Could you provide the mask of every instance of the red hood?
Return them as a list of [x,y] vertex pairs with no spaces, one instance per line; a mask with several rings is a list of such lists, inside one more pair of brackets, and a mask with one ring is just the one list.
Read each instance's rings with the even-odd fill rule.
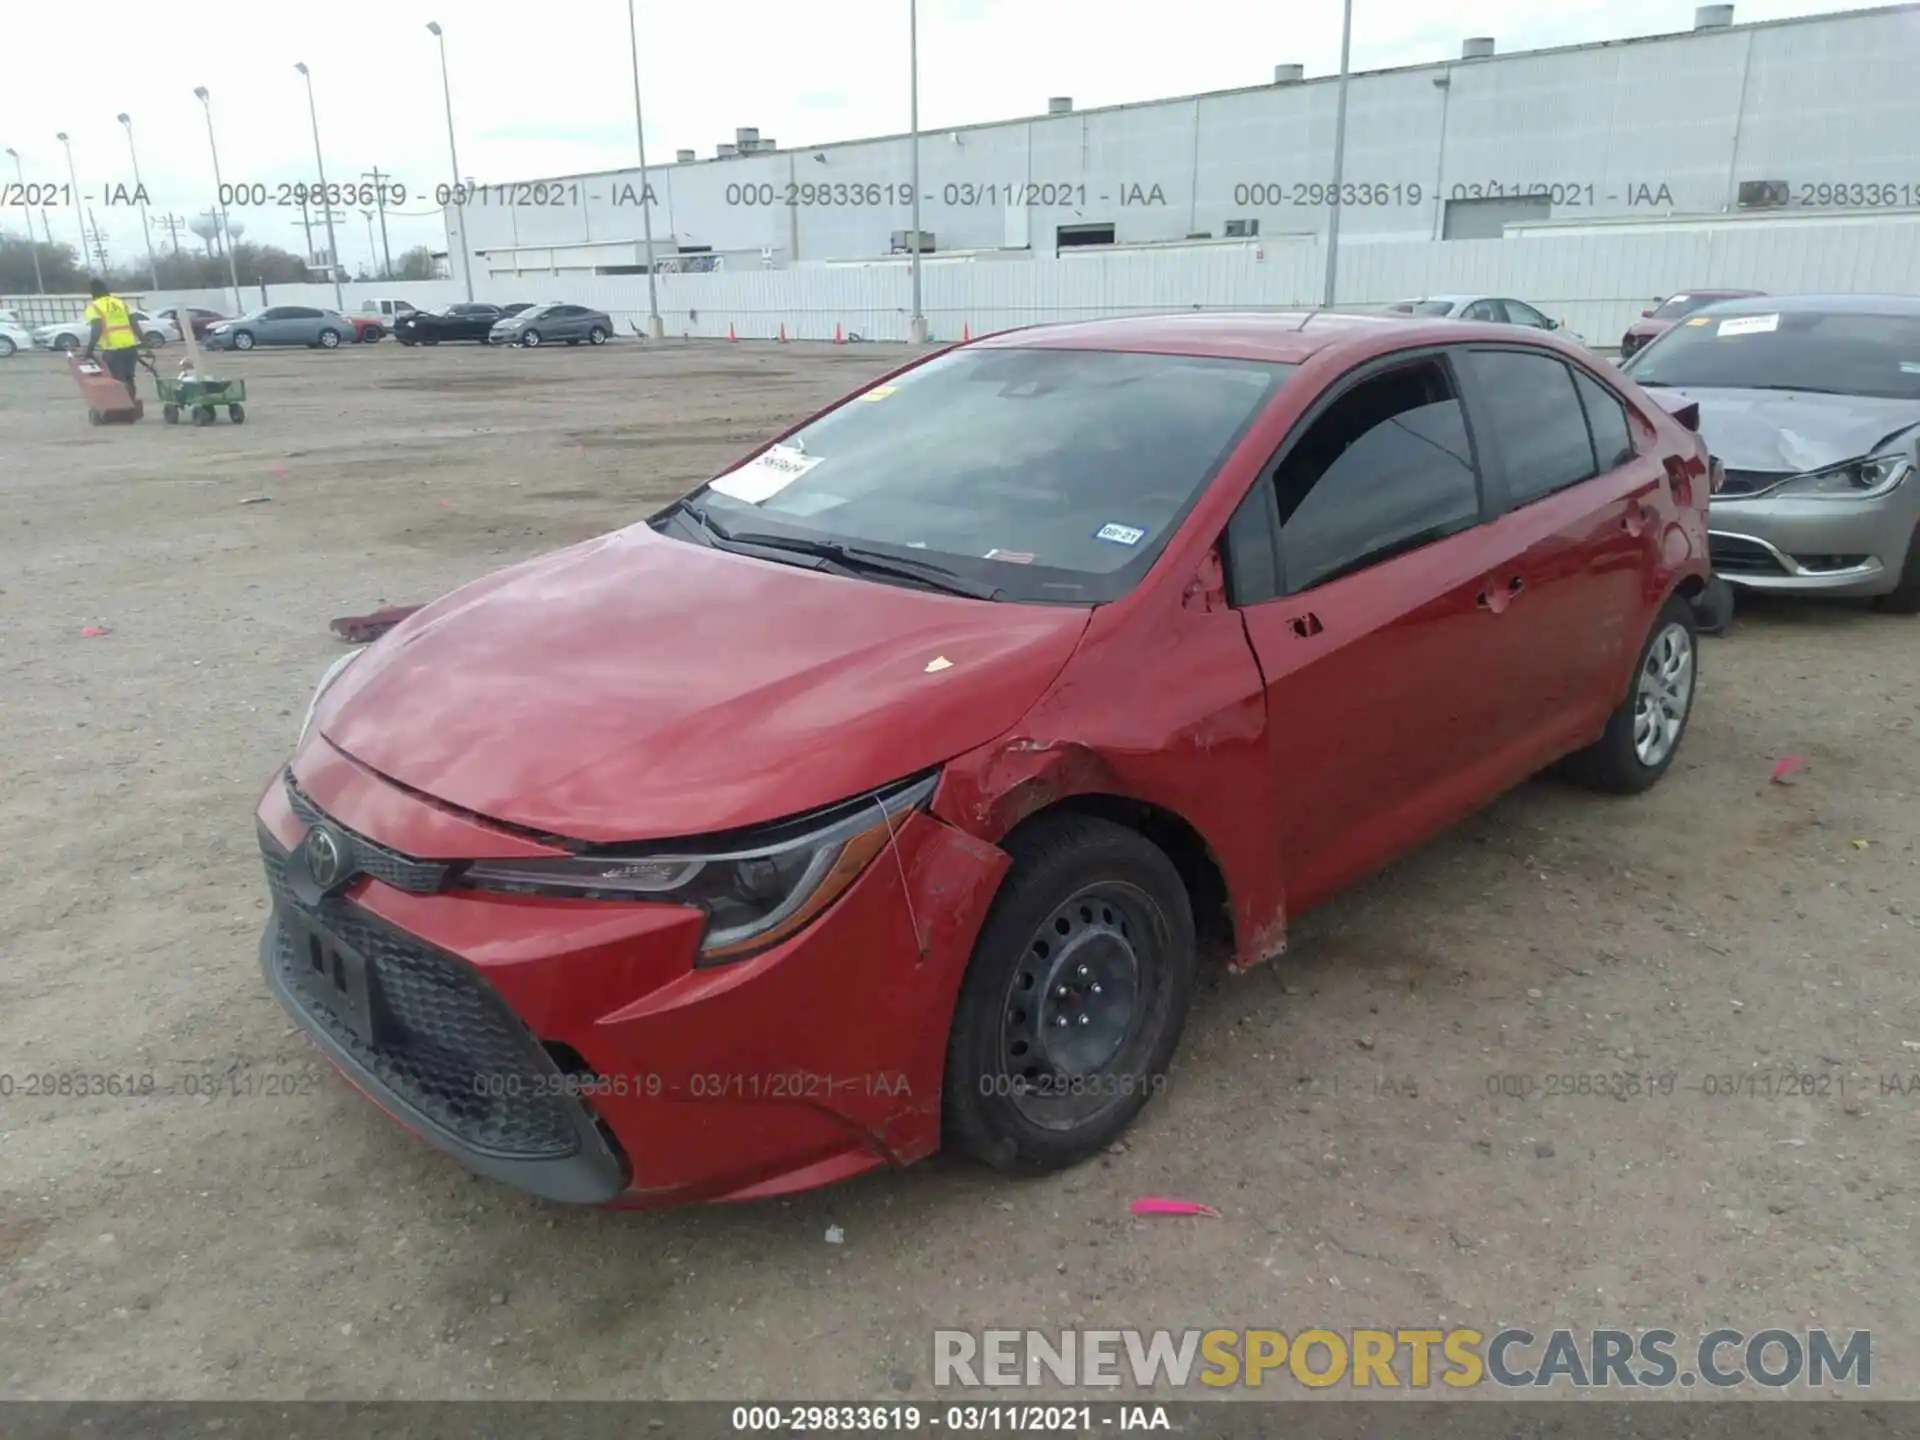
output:
[[1664,333],[1674,325],[1674,320],[1643,318],[1628,327],[1627,334],[1636,338],[1650,340]]
[[346,669],[324,697],[314,721],[327,740],[378,773],[473,813],[595,843],[688,836],[769,821],[843,799],[951,758],[1011,728],[1061,670],[1087,625],[1088,610],[973,601],[751,559],[661,537],[642,524],[517,566],[461,588],[403,622]]

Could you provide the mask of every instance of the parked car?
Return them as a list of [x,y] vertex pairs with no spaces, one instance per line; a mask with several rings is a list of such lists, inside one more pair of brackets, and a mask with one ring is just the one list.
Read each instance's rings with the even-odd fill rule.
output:
[[378,343],[388,333],[380,317],[361,314],[343,316],[352,327],[354,343]]
[[170,322],[176,334],[180,333],[183,316],[191,326],[197,340],[204,340],[211,329],[229,318],[221,313],[200,307],[180,307],[166,309],[155,312],[157,316]]
[[[40,348],[63,351],[83,350],[89,340],[90,324],[83,317],[39,327],[32,334],[34,344]],[[171,320],[139,310],[130,310],[129,315],[141,337],[144,346],[151,349],[179,339],[180,332]]]
[[415,312],[417,307],[409,301],[391,298],[373,298],[362,303],[361,314],[377,319],[387,333],[394,333],[401,317]]
[[504,317],[500,306],[482,303],[451,305],[441,312],[415,311],[400,318],[395,324],[394,337],[403,345],[433,345],[446,341],[469,341],[486,344],[495,323]]
[[355,336],[353,324],[338,312],[305,306],[270,306],[214,326],[209,333],[206,343],[209,349],[249,350],[258,346],[306,345],[332,349]]
[[1657,302],[1655,308],[1643,311],[1640,319],[1623,333],[1620,349],[1621,360],[1625,360],[1684,318],[1719,300],[1763,296],[1765,292],[1757,290],[1729,289],[1712,289],[1677,293]]
[[532,304],[525,302],[518,302],[502,307],[502,315],[509,317],[516,316],[532,308]]
[[1575,343],[1585,346],[1585,339],[1527,303],[1512,298],[1476,295],[1440,295],[1400,301],[1388,307],[1389,313],[1518,325],[1545,331],[1556,331]]
[[534,305],[496,321],[490,329],[490,342],[532,347],[561,340],[572,346],[584,340],[593,345],[603,345],[613,334],[612,322],[606,313],[577,305],[551,302]]
[[323,1052],[370,1098],[473,1169],[550,1199],[641,1206],[783,1194],[951,1147],[1012,1171],[1047,1171],[1102,1153],[1164,1084],[1206,945],[1247,966],[1278,952],[1296,915],[1552,762],[1603,791],[1644,791],[1674,763],[1695,695],[1692,595],[1706,583],[1708,456],[1687,424],[1576,347],[1520,327],[1270,313],[1166,316],[1021,329],[920,359],[806,421],[650,519],[465,585],[329,667],[256,817],[273,907],[260,947],[267,984]]
[[9,358],[21,350],[29,350],[34,348],[34,340],[30,331],[10,317],[0,319],[0,359]]
[[1747,590],[1873,598],[1879,608],[1901,614],[1920,613],[1920,378],[1920,299],[1905,296],[1809,295],[1722,300],[1686,318],[1625,363],[1622,371],[1642,386],[1674,390],[1699,407],[1701,432],[1726,472],[1711,509],[1713,566],[1730,582]]

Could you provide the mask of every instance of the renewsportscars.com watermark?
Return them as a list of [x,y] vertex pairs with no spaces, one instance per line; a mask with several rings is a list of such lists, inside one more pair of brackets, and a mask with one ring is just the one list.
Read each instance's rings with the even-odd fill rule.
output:
[[936,1330],[932,1346],[935,1388],[1099,1387],[1249,1389],[1309,1388],[1407,1389],[1493,1387],[1504,1389],[1640,1389],[1823,1386],[1841,1383],[1864,1389],[1871,1385],[1871,1331],[1716,1329],[1689,1341],[1673,1329],[1502,1329],[1491,1333],[1455,1327],[1412,1329],[1277,1329],[1101,1330]]

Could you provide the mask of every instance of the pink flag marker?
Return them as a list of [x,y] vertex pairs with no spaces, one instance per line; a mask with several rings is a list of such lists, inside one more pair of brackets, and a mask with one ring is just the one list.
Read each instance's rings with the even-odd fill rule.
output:
[[1798,773],[1805,769],[1807,762],[1800,756],[1788,755],[1781,758],[1773,768],[1771,776],[1772,783],[1781,784],[1790,784]]
[[1221,1214],[1216,1208],[1202,1203],[1169,1198],[1147,1196],[1134,1199],[1130,1206],[1131,1213],[1137,1216],[1175,1216],[1221,1218]]

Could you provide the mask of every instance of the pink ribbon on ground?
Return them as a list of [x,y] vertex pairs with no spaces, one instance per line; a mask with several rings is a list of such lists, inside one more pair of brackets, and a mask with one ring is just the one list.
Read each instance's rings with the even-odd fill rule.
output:
[[1130,1204],[1131,1213],[1137,1216],[1180,1216],[1222,1218],[1217,1208],[1202,1203],[1169,1198],[1148,1196],[1134,1199]]

